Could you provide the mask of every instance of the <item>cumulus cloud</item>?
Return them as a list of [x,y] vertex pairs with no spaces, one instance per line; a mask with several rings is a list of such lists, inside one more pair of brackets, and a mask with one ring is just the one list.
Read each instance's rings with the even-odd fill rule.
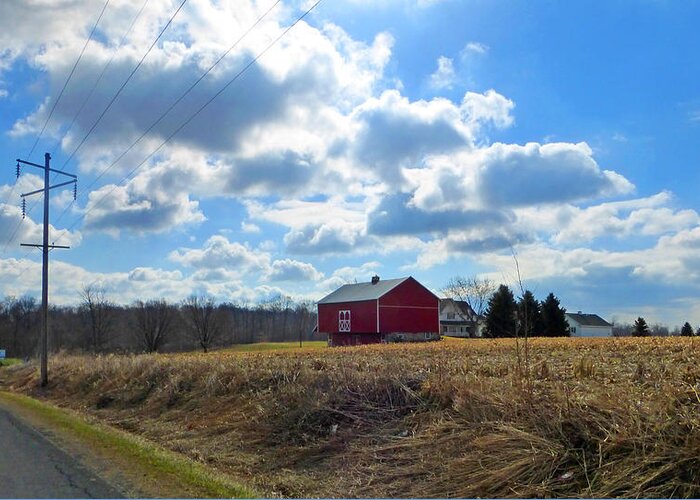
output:
[[262,271],[269,268],[270,255],[253,250],[248,247],[237,242],[231,242],[223,236],[217,235],[211,237],[206,241],[201,249],[179,249],[170,253],[169,260],[190,267],[207,269],[222,268],[237,272],[241,274],[253,271]]
[[424,210],[411,204],[409,195],[393,195],[385,197],[375,209],[368,214],[367,229],[370,234],[383,235],[417,234],[424,233],[444,233],[449,229],[459,229],[471,227],[496,226],[509,223],[509,217],[503,212],[491,210],[452,210],[430,211]]
[[293,254],[338,254],[357,250],[363,245],[362,238],[362,226],[346,224],[342,221],[330,221],[316,226],[308,226],[290,230],[284,237],[284,241],[287,251]]
[[316,281],[322,278],[323,274],[316,270],[314,266],[310,264],[290,259],[283,259],[274,261],[265,277],[266,280],[279,282],[286,281],[292,281],[296,282],[303,281]]

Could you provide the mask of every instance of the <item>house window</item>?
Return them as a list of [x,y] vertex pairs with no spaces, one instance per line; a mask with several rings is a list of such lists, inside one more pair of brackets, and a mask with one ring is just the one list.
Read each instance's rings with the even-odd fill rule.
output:
[[455,318],[455,313],[453,312],[448,312],[447,315],[447,319],[450,320],[454,320]]
[[339,310],[339,332],[351,332],[351,310]]
[[575,334],[576,332],[576,327],[571,327],[571,333]]

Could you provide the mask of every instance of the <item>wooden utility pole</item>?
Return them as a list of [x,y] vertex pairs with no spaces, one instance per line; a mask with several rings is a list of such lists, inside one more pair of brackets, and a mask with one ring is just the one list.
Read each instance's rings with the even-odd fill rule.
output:
[[[49,153],[45,153],[45,162],[44,166],[22,160],[17,159],[17,177],[20,173],[20,164],[36,167],[44,170],[44,188],[20,195],[23,201],[23,219],[26,214],[26,197],[36,194],[43,193],[44,197],[43,222],[43,244],[28,244],[22,243],[21,246],[42,248],[42,325],[40,351],[40,385],[44,388],[48,383],[48,285],[49,250],[57,248],[70,248],[66,246],[49,244],[49,190],[73,184],[75,200],[77,193],[77,176],[66,172],[50,168],[50,161],[51,157]],[[73,179],[50,187],[50,172],[67,176]]]

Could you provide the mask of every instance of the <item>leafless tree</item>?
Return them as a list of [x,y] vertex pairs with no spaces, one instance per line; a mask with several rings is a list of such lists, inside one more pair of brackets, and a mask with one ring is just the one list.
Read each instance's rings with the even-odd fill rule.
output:
[[143,350],[150,353],[159,351],[171,332],[175,315],[175,309],[164,300],[151,300],[144,302],[139,300],[134,303],[134,333]]
[[182,309],[188,324],[187,330],[192,338],[196,340],[205,353],[207,352],[212,343],[219,335],[221,331],[221,324],[219,316],[219,312],[212,298],[196,295],[192,295],[183,302]]
[[465,320],[473,320],[475,324],[475,331],[479,331],[479,326],[483,320],[483,316],[487,307],[489,298],[493,295],[497,287],[494,281],[487,278],[479,278],[475,276],[470,277],[458,276],[453,276],[448,282],[442,291],[446,296],[459,301],[463,301],[467,303],[476,316],[475,318],[461,318]]
[[89,325],[87,347],[95,352],[98,352],[103,349],[113,326],[114,320],[114,304],[107,299],[105,289],[96,283],[92,283],[83,287],[81,294],[82,303],[81,310],[87,319]]
[[4,312],[7,318],[10,329],[11,342],[10,347],[12,355],[16,357],[31,355],[33,351],[35,338],[38,333],[33,331],[38,323],[38,306],[34,297],[25,295],[19,298],[11,297],[6,297],[5,301]]

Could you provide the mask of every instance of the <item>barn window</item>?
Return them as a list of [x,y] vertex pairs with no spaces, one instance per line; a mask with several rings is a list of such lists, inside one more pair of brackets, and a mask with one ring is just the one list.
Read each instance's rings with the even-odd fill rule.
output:
[[351,314],[350,310],[339,310],[339,332],[351,332]]

